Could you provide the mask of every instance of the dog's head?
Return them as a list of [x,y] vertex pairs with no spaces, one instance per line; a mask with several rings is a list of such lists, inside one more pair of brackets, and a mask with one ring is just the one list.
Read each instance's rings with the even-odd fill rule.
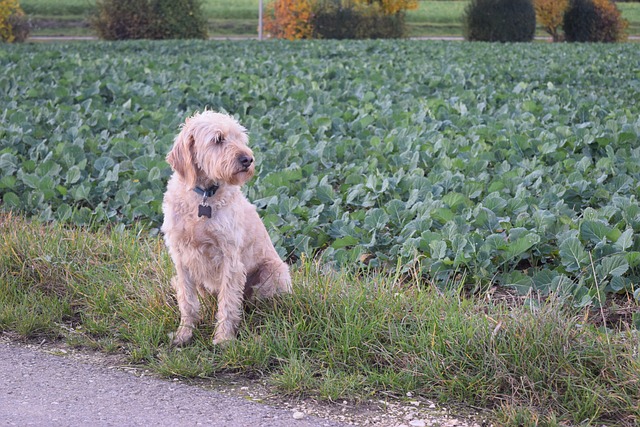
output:
[[247,145],[248,139],[245,129],[231,116],[211,111],[206,111],[196,114],[186,120],[180,132],[176,138],[173,146],[166,159],[174,171],[181,176],[187,185],[194,187],[200,182],[222,184],[241,185],[248,181],[254,174],[254,159],[252,151]]

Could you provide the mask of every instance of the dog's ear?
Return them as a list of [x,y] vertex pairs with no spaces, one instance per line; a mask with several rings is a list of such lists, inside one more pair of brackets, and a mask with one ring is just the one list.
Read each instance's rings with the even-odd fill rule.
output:
[[225,136],[223,132],[219,130],[215,130],[212,136],[212,142],[216,144],[222,143],[224,140]]
[[186,125],[176,138],[173,146],[166,158],[167,161],[174,171],[180,175],[187,185],[195,188],[197,176],[197,172],[193,152],[195,141],[191,132]]

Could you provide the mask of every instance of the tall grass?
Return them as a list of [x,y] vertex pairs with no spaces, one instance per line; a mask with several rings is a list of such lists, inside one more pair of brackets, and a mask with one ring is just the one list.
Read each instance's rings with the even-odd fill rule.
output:
[[237,340],[221,348],[211,345],[215,299],[209,301],[193,344],[183,349],[170,349],[168,336],[177,326],[178,314],[168,282],[173,270],[160,239],[135,231],[93,230],[32,223],[11,214],[1,214],[0,219],[0,331],[13,330],[26,338],[45,337],[66,339],[72,344],[128,354],[132,362],[143,363],[163,375],[208,378],[222,372],[264,377],[283,394],[316,396],[327,400],[356,399],[376,393],[401,396],[408,392],[430,398],[492,408],[498,422],[505,425],[552,425],[588,423],[631,425],[640,422],[640,378],[639,339],[637,331],[602,331],[582,321],[584,313],[571,312],[552,299],[537,307],[494,301],[488,296],[466,297],[454,286],[446,293],[417,280],[402,280],[382,274],[337,272],[309,259],[293,269],[295,293],[273,300],[248,303]]
[[26,337],[51,336],[56,337],[63,336],[89,346],[100,348],[102,342],[138,343],[141,348],[160,344],[158,328],[165,328],[174,321],[168,284],[171,265],[158,239],[138,239],[137,233],[112,230],[89,231],[81,228],[67,229],[60,226],[35,226],[11,214],[3,214],[0,219],[0,328],[18,331]]

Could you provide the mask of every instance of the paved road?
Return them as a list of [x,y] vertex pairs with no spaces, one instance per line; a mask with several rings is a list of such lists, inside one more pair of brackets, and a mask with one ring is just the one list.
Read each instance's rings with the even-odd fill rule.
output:
[[91,364],[70,358],[57,356],[9,343],[0,343],[0,426],[185,426],[215,426],[313,427],[317,426],[338,427],[338,423],[311,417],[295,420],[292,412],[277,409],[192,386],[146,377],[138,377],[130,373]]

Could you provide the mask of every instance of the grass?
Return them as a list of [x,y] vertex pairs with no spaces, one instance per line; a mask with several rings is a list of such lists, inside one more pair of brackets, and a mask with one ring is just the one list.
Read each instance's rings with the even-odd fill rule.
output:
[[626,32],[630,35],[640,35],[640,3],[615,3],[620,10],[623,17],[628,21],[629,25]]
[[492,408],[496,421],[502,425],[561,425],[565,424],[636,425],[640,420],[640,361],[637,354],[640,342],[637,330],[600,330],[584,322],[585,312],[571,312],[553,298],[543,304],[510,304],[491,295],[467,296],[453,285],[447,293],[414,279],[393,277],[368,272],[357,274],[329,270],[321,263],[308,260],[293,268],[294,293],[279,299],[247,304],[238,339],[224,347],[212,347],[214,300],[207,304],[203,324],[197,329],[194,344],[179,350],[168,347],[168,334],[176,328],[179,315],[168,283],[173,270],[161,240],[140,230],[66,228],[60,225],[34,223],[6,212],[0,216],[0,331],[15,331],[27,339],[47,337],[103,351],[125,353],[130,359],[166,376],[211,378],[222,372],[266,378],[281,394],[313,396],[328,400],[357,399],[377,394],[404,396],[408,391],[426,398]]
[[[92,35],[92,30],[85,24],[81,26],[93,9],[96,1],[86,0],[21,0],[21,6],[35,20],[37,27],[33,32],[34,35]],[[257,32],[259,0],[203,0],[203,10],[209,20],[209,31],[211,36],[255,36]],[[432,36],[462,36],[462,25],[461,20],[467,1],[419,1],[419,9],[407,12],[409,35],[413,37]],[[640,3],[617,3],[624,18],[630,22],[628,33],[634,35],[640,34]],[[543,36],[547,35],[539,28],[536,35]]]

